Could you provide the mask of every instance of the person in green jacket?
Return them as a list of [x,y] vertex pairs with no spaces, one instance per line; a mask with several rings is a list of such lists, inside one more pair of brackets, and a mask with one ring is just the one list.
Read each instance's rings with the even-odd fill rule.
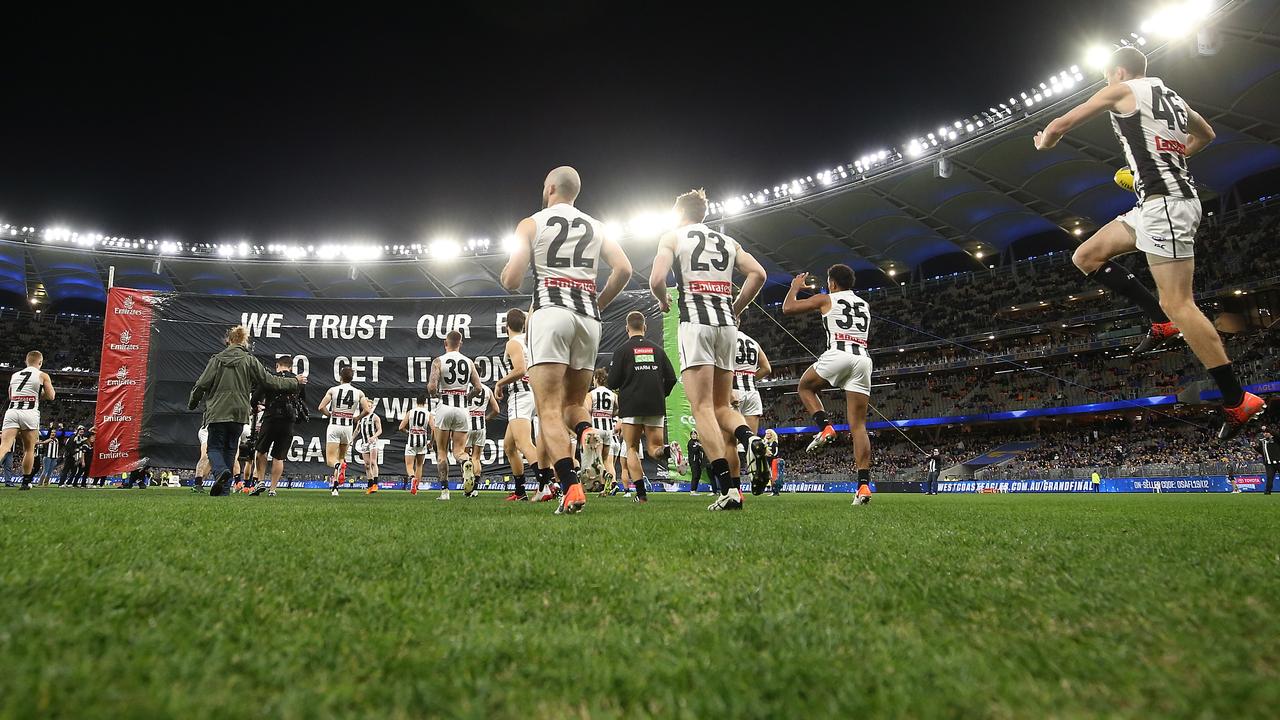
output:
[[296,378],[273,376],[248,350],[248,331],[243,325],[237,325],[229,330],[226,336],[227,347],[212,357],[192,389],[188,404],[189,410],[195,410],[203,399],[205,406],[203,420],[208,429],[208,454],[215,481],[210,491],[210,496],[227,495],[241,432],[249,415],[251,394],[258,388],[285,391],[293,390],[307,382],[305,374]]

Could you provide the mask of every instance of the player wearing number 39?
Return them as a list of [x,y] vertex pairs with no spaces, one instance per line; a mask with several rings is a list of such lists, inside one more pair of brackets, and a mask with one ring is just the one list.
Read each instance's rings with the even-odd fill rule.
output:
[[0,441],[0,459],[12,452],[16,439],[21,438],[23,450],[21,490],[30,490],[33,478],[36,440],[38,440],[40,415],[39,402],[41,398],[52,401],[55,397],[55,391],[47,374],[42,372],[43,356],[38,350],[27,353],[25,369],[13,374],[9,386],[9,405],[3,417],[2,441]]
[[[563,166],[551,171],[544,181],[542,200],[543,210],[521,221],[516,230],[514,247],[500,278],[505,289],[518,291],[527,266],[531,268],[534,282],[532,310],[527,320],[528,370],[541,429],[537,447],[541,463],[552,462],[564,493],[555,514],[579,513],[587,502],[571,457],[569,430],[577,435],[579,448],[584,448],[583,467],[596,461],[586,454],[603,442],[586,442],[588,433],[597,433],[583,404],[591,383],[601,332],[600,311],[606,308],[625,286],[633,271],[630,262],[615,240],[605,236],[603,224],[573,206],[582,186],[580,176],[572,167]],[[597,260],[603,260],[612,270],[604,287],[596,294]]]
[[470,415],[469,406],[474,398],[485,391],[473,362],[460,352],[463,341],[461,333],[456,330],[449,332],[444,342],[446,353],[433,360],[427,390],[428,396],[440,396],[434,415],[434,439],[437,455],[437,471],[442,490],[438,500],[448,500],[450,496],[448,482],[450,455],[462,466],[464,480],[464,496],[469,495],[474,483],[474,468],[471,460],[466,455],[464,447],[469,428]]
[[789,315],[815,311],[822,315],[828,348],[802,376],[797,387],[800,399],[820,430],[808,447],[809,451],[817,450],[834,440],[835,432],[829,421],[818,392],[829,387],[845,390],[848,421],[853,441],[858,483],[854,505],[870,503],[869,473],[871,450],[866,424],[872,373],[872,363],[867,344],[870,320],[869,304],[852,292],[855,277],[848,265],[838,264],[829,268],[827,278],[828,294],[818,293],[799,300],[798,293],[806,286],[807,272],[795,277],[783,304],[783,313]]
[[[1158,77],[1147,77],[1146,57],[1134,47],[1122,47],[1112,54],[1104,69],[1107,86],[1063,116],[1056,119],[1035,136],[1035,147],[1042,151],[1055,147],[1065,134],[1100,113],[1107,112],[1133,174],[1138,203],[1131,211],[1107,224],[1076,249],[1072,261],[1085,275],[1141,308],[1153,323],[1147,337],[1133,350],[1133,355],[1150,352],[1180,332],[1199,360],[1204,364],[1223,394],[1224,419],[1217,437],[1229,440],[1266,407],[1260,398],[1243,390],[1215,327],[1196,306],[1193,292],[1194,240],[1203,212],[1186,161],[1214,141],[1215,134],[1209,124]],[[1113,261],[1113,257],[1136,251],[1144,252],[1158,291],[1158,301],[1131,273]]]

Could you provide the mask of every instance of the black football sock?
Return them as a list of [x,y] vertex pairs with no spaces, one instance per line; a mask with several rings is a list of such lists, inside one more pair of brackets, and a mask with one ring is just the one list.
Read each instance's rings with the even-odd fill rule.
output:
[[23,476],[22,483],[25,485],[30,485],[33,483],[35,475],[33,474],[28,474]]
[[583,421],[578,423],[575,425],[574,432],[574,439],[581,441],[583,431],[592,427],[590,422]]
[[870,473],[869,469],[859,469],[857,472],[858,483],[859,487],[869,484],[870,477]]
[[578,484],[577,472],[573,466],[573,462],[572,458],[565,457],[555,462],[555,474],[562,486],[562,491],[567,493],[571,485]]
[[730,477],[728,460],[724,458],[715,459],[711,464],[710,473],[716,484],[721,495],[727,495],[729,491],[733,486],[733,482]]
[[1242,403],[1244,392],[1236,375],[1232,364],[1229,363],[1207,370],[1223,394],[1223,406],[1231,408],[1237,407]]
[[823,410],[820,410],[815,412],[812,416],[815,424],[820,428],[827,426],[829,422],[827,413]]
[[1139,307],[1152,323],[1164,323],[1170,320],[1161,308],[1157,299],[1132,273],[1114,261],[1107,261],[1097,270],[1086,275],[1087,278],[1125,298]]
[[736,428],[734,432],[735,439],[742,445],[745,452],[749,449],[751,441],[755,436],[750,427],[744,424]]
[[647,497],[646,484],[648,480],[647,476],[643,476],[634,483],[636,495],[640,497]]
[[551,483],[554,477],[554,470],[551,468],[538,468],[538,488],[540,492],[548,485]]

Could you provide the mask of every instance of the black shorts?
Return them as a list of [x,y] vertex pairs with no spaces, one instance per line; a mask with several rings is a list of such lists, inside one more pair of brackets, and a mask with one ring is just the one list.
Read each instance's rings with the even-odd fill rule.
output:
[[262,453],[268,453],[273,460],[285,460],[293,438],[292,422],[281,418],[265,418],[262,423],[257,441],[256,450]]

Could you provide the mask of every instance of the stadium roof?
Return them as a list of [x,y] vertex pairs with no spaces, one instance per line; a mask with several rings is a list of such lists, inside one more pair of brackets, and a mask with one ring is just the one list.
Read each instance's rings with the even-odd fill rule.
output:
[[[1133,196],[1112,183],[1113,172],[1124,164],[1106,118],[1098,118],[1072,133],[1054,151],[1036,152],[1031,141],[1036,130],[1098,87],[1067,84],[1072,89],[990,123],[986,128],[932,148],[915,160],[891,158],[873,168],[847,166],[851,176],[828,185],[809,183],[810,192],[774,194],[771,202],[709,222],[722,225],[760,258],[774,282],[787,283],[794,272],[819,270],[841,261],[860,271],[859,286],[891,284],[891,274],[919,272],[926,276],[979,268],[979,259],[1043,238],[1060,247],[1070,244],[1069,231],[1087,233],[1132,206]],[[115,267],[116,284],[141,288],[220,294],[248,294],[302,297],[419,297],[505,294],[497,281],[505,256],[378,260],[305,259],[304,263],[236,257],[232,247],[207,247],[208,260],[177,256],[162,243],[100,237],[106,251],[43,244],[33,228],[23,228],[25,242],[0,240],[0,302],[22,303],[33,297],[70,311],[103,303],[109,267]],[[1217,129],[1217,141],[1191,161],[1192,170],[1206,200],[1227,192],[1242,180],[1280,166],[1280,0],[1235,1],[1214,21],[1219,40],[1216,55],[1197,54],[1193,38],[1152,52],[1151,74],[1162,76]],[[623,243],[636,267],[636,287],[647,277],[656,227],[647,233],[635,229]],[[952,165],[950,178],[935,177],[937,159],[944,156]],[[1039,248],[1018,247],[1019,255],[1034,254]],[[418,251],[399,245],[391,250]]]

